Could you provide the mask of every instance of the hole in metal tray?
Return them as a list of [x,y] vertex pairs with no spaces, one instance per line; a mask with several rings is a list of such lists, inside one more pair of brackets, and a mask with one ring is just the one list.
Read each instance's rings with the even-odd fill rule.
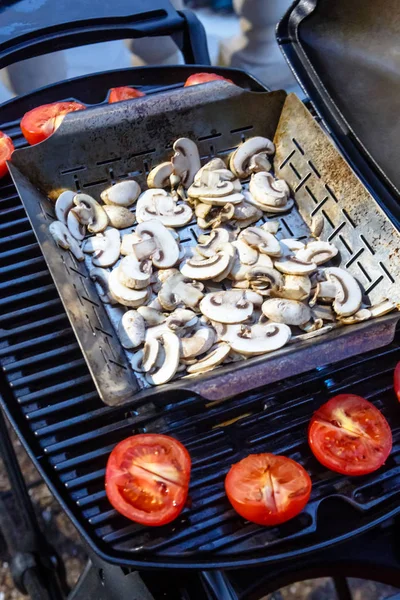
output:
[[321,176],[319,172],[312,161],[310,160],[308,160],[308,163],[310,167],[313,171],[315,175],[319,178],[321,178]]
[[362,272],[368,281],[371,281],[371,278],[367,272],[364,266],[358,261],[357,260],[357,264],[359,268]]
[[60,173],[61,175],[70,174],[84,170],[86,170],[87,167],[83,165],[80,166],[60,171]]
[[222,134],[217,132],[216,133],[212,133],[208,135],[196,138],[199,140],[197,141],[204,141],[221,137]]
[[121,159],[121,157],[117,157],[115,158],[110,158],[102,161],[98,161],[96,164],[97,166],[101,166],[114,163],[120,161]]
[[395,281],[395,280],[390,273],[386,267],[382,262],[379,262],[379,264],[382,269],[393,284]]
[[241,127],[230,130],[230,133],[235,134],[233,133],[238,133],[251,130],[252,128],[253,130],[253,125],[249,125],[247,126]]
[[348,213],[346,209],[342,209],[342,212],[343,214],[354,229],[356,226],[356,225]]
[[376,281],[365,290],[365,294],[368,295],[372,292],[372,290],[385,278],[382,276],[380,276]]
[[92,182],[86,183],[81,186],[84,188],[88,188],[93,186],[100,185],[107,183],[108,183],[108,179],[100,179],[102,180],[97,180]]
[[360,238],[365,246],[369,251],[372,255],[375,255],[375,251],[366,239],[364,235],[362,234],[360,234]]
[[362,248],[357,251],[357,252],[345,265],[346,269],[347,268],[352,265],[354,261],[355,262],[364,251],[364,248]]
[[299,143],[295,138],[292,138],[292,141],[296,147],[300,152],[303,156],[305,153],[303,149]]

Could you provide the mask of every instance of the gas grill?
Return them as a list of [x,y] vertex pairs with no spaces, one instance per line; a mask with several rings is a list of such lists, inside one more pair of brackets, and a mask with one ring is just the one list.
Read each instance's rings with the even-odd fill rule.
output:
[[[383,536],[393,536],[400,495],[400,421],[392,383],[393,370],[399,359],[399,333],[392,340],[395,324],[394,318],[382,319],[370,335],[358,333],[356,356],[343,360],[327,355],[320,367],[294,370],[289,377],[279,376],[250,391],[243,391],[223,401],[181,385],[124,405],[107,406],[102,403],[28,218],[10,177],[0,180],[0,359],[2,367],[0,386],[2,407],[41,475],[86,542],[104,584],[114,580],[109,565],[123,566],[122,577],[131,577],[133,569],[176,569],[189,590],[193,588],[183,571],[201,572],[205,592],[212,598],[260,597],[245,571],[239,584],[240,569],[263,566],[263,577],[273,572],[280,584],[297,578],[301,573],[326,574],[334,545],[347,541],[353,543],[356,535],[383,530]],[[143,432],[167,433],[179,439],[190,451],[193,463],[189,504],[175,522],[160,528],[145,528],[122,517],[109,504],[103,487],[106,459],[116,443],[128,436]],[[331,396],[343,392],[358,394],[373,402],[384,413],[393,431],[393,450],[386,464],[377,472],[361,478],[351,478],[328,471],[314,459],[307,445],[306,430],[311,414]],[[310,501],[302,514],[280,527],[265,528],[243,521],[228,504],[224,490],[224,477],[230,466],[247,454],[266,451],[289,456],[300,462],[310,474],[314,485]],[[202,29],[190,13],[176,14],[166,2],[158,2],[161,13],[133,16],[124,10],[130,3],[114,2],[114,15],[94,25],[88,39],[83,36],[92,8],[74,26],[80,30],[79,37],[71,23],[56,31],[48,13],[41,33],[25,33],[20,45],[10,45],[3,50],[3,63],[48,50],[52,42],[62,47],[125,36],[174,33],[188,63],[208,63]],[[265,88],[240,70],[184,66],[178,67],[126,69],[63,82],[6,103],[0,110],[1,130],[11,136],[17,149],[25,144],[18,125],[23,113],[35,106],[57,100],[72,99],[90,104],[103,103],[110,87],[129,84],[144,90],[148,95],[180,88],[191,73],[208,70],[231,78],[237,86],[259,93]],[[379,200],[395,223],[398,215],[394,181],[379,177]],[[373,158],[363,153],[360,162],[351,161],[375,197],[377,176],[373,168]],[[399,565],[393,555],[382,570],[393,585],[400,580]],[[355,139],[341,146],[348,157],[362,141]],[[290,45],[283,31],[290,21],[290,12],[278,30],[282,43]],[[339,545],[337,551],[347,558],[350,545]],[[262,581],[262,592],[271,590],[271,577]],[[318,572],[317,550],[324,567]],[[235,569],[232,577],[219,570]],[[68,21],[78,20],[72,9]],[[144,574],[148,586],[156,585]],[[158,583],[161,591],[164,572]],[[381,538],[376,533],[376,549]],[[111,25],[105,35],[104,24]]]

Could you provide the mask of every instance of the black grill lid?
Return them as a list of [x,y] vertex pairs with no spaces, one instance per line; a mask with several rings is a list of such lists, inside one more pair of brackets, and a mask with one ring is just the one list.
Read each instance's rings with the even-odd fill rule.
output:
[[353,166],[384,202],[396,219],[399,215],[398,202],[400,196],[400,171],[398,167],[400,159],[400,0],[297,0],[278,25],[277,32],[278,42],[288,62],[309,98]]

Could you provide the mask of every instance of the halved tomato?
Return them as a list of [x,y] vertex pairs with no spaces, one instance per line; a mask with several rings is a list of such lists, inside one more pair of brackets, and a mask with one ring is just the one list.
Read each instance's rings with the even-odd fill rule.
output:
[[310,477],[303,467],[292,459],[282,456],[267,453],[250,455],[232,466],[225,480],[225,489],[229,500],[233,507],[242,517],[257,524],[271,526],[280,524],[294,517],[301,512],[307,503],[310,495],[312,486]]
[[398,399],[400,402],[400,361],[396,366],[394,373],[394,389]]
[[372,404],[363,398],[355,395],[347,394],[342,394],[331,399],[319,408],[313,416],[310,423],[308,433],[308,439],[311,449],[318,461],[328,468],[336,472],[349,475],[362,475],[370,473],[382,466],[390,453],[392,446],[392,435],[390,427],[382,413]]
[[146,95],[144,92],[128,86],[123,86],[121,87],[111,88],[108,102],[113,103],[122,101],[134,98],[142,97]]
[[229,79],[214,73],[197,73],[188,77],[183,87],[187,87],[200,84],[206,83],[212,81],[219,80],[223,80],[228,82],[233,83],[233,81]]
[[10,137],[0,131],[0,178],[4,177],[8,173],[8,169],[6,163],[6,161],[10,159],[12,154],[14,150],[14,146],[12,141]]
[[87,107],[77,102],[57,102],[49,104],[42,105],[33,109],[25,114],[22,119],[20,125],[23,134],[28,143],[32,145],[36,144],[48,138],[60,125],[66,114],[76,111],[83,110]]
[[189,454],[184,446],[173,438],[159,434],[140,434],[128,438],[118,444],[113,450],[109,457],[106,469],[106,492],[109,500],[116,510],[131,520],[145,525],[158,526],[171,522],[179,515],[185,504],[187,497],[190,477],[191,461]]

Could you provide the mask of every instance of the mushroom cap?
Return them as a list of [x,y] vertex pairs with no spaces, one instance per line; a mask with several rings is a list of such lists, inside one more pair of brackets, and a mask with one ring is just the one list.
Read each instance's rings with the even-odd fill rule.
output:
[[328,242],[320,241],[314,241],[308,243],[305,248],[299,250],[296,254],[297,258],[306,262],[312,262],[318,265],[320,265],[330,260],[335,257],[338,253],[338,249],[332,244]]
[[267,138],[257,136],[247,140],[238,147],[231,156],[230,161],[230,169],[238,178],[245,178],[250,174],[249,165],[251,158],[260,153],[264,152],[267,154],[274,154],[275,150],[274,144]]
[[55,242],[61,248],[70,250],[75,257],[78,261],[84,261],[84,255],[81,249],[79,244],[71,234],[69,230],[65,224],[59,221],[53,221],[49,226],[49,231]]
[[[153,241],[157,250],[152,252],[148,257],[152,260],[154,266],[160,269],[166,269],[174,266],[179,261],[179,246],[172,231],[166,228],[163,223],[156,219],[152,219],[139,224],[136,228],[136,235],[143,239],[149,239]],[[135,244],[134,249],[135,254],[137,254],[137,247]]]
[[226,243],[221,246],[220,250],[210,257],[193,257],[188,259],[180,266],[180,270],[183,275],[188,278],[202,281],[207,280],[214,279],[226,271],[229,266],[234,255],[234,249],[230,243]]
[[250,317],[254,308],[254,304],[246,297],[247,291],[230,290],[228,291],[219,291],[206,294],[200,303],[200,309],[203,315],[213,321],[221,323],[241,323]]
[[327,280],[335,284],[336,288],[336,295],[333,304],[333,308],[337,315],[341,317],[348,317],[358,311],[361,305],[362,299],[362,294],[360,286],[354,277],[347,271],[340,268],[332,267],[324,270]]
[[222,339],[229,343],[233,350],[245,356],[254,356],[263,354],[283,347],[291,339],[291,332],[290,327],[282,323],[270,322],[262,324],[257,324],[250,326],[242,325],[238,324],[226,326],[221,333]]
[[298,301],[278,298],[272,298],[265,301],[262,306],[262,311],[264,315],[272,321],[279,323],[284,323],[288,325],[301,325],[307,323],[311,318],[311,310],[309,306]]
[[107,205],[103,207],[103,208],[107,215],[109,220],[110,225],[118,229],[123,229],[129,227],[134,224],[136,219],[135,214],[125,207],[113,205]]
[[134,255],[128,255],[123,258],[119,264],[118,271],[120,281],[123,285],[132,289],[140,290],[150,285],[150,279],[152,271],[152,266],[149,260],[138,261]]
[[250,193],[258,204],[266,207],[279,208],[285,207],[290,195],[290,189],[285,180],[275,180],[271,174],[267,172],[257,172],[252,175],[250,180],[249,187]]
[[109,228],[104,233],[100,233],[87,239],[84,244],[83,249],[84,252],[93,254],[92,262],[94,266],[105,267],[109,267],[115,264],[119,258],[120,254],[120,235],[118,230],[114,228]]
[[159,338],[164,350],[164,359],[160,367],[152,373],[147,373],[146,378],[149,383],[153,385],[158,385],[166,383],[172,379],[178,370],[180,353],[180,342],[178,336],[171,332],[163,332]]
[[67,223],[67,215],[70,210],[74,205],[74,198],[77,193],[69,190],[66,190],[59,195],[55,204],[55,214],[57,219],[61,222],[66,225]]
[[274,235],[264,230],[260,227],[250,227],[240,233],[239,240],[243,240],[250,246],[257,248],[259,252],[270,256],[279,257],[282,253],[280,244]]
[[145,334],[145,322],[142,316],[136,310],[129,310],[123,315],[118,327],[118,336],[123,347],[127,349],[132,349],[137,347],[144,342]]
[[142,193],[137,203],[136,214],[137,221],[140,223],[150,220],[158,220],[168,227],[180,227],[188,223],[192,219],[193,213],[192,209],[187,204],[178,204],[173,196],[163,189],[149,189]]
[[118,266],[110,272],[109,282],[110,292],[116,301],[124,306],[127,306],[132,308],[136,308],[145,304],[148,298],[148,289],[138,290],[130,289],[122,284],[119,277]]
[[201,167],[200,156],[196,143],[188,138],[178,138],[173,145],[175,153],[171,160],[175,175],[179,176],[184,187],[187,188],[192,184],[195,176]]
[[110,205],[114,205],[126,207],[133,205],[139,197],[141,190],[139,184],[131,179],[121,181],[103,191],[100,196],[104,203]]
[[230,350],[229,344],[223,343],[219,343],[216,348],[203,358],[197,361],[186,369],[189,374],[197,374],[201,373],[206,372],[221,364],[229,354]]
[[158,294],[158,298],[161,305],[165,310],[173,310],[181,304],[193,308],[197,307],[204,295],[201,290],[193,284],[193,282],[178,271],[165,280],[159,293]]
[[147,306],[142,306],[137,309],[140,314],[141,314],[145,321],[147,326],[152,327],[163,323],[166,321],[166,317],[161,311],[151,307]]
[[92,233],[99,233],[105,230],[109,223],[109,219],[102,206],[93,198],[89,195],[84,193],[77,193],[74,198],[74,203],[77,207],[81,206],[85,206],[92,211],[92,222],[88,226],[88,231]]
[[196,247],[197,252],[201,254],[202,256],[207,257],[213,256],[221,247],[224,244],[229,242],[230,238],[228,231],[221,228],[217,228],[211,231],[209,236],[202,236],[203,238],[202,243],[198,244]]
[[170,177],[173,173],[173,165],[169,160],[168,162],[164,162],[154,167],[150,172],[147,178],[147,186],[150,188],[163,188],[169,186],[170,182]]
[[181,338],[181,357],[186,358],[192,358],[205,353],[212,347],[216,340],[216,335],[214,330],[209,327],[202,327],[196,331],[192,337],[188,338]]

